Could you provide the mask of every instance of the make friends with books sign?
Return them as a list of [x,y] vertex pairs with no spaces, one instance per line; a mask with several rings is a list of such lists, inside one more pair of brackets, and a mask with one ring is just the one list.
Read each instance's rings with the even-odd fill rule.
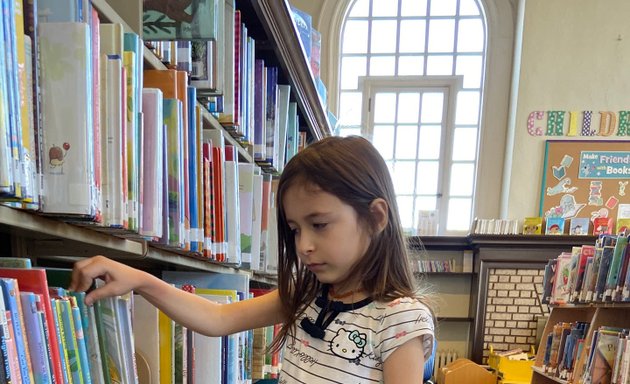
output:
[[612,140],[587,141],[581,140],[547,140],[546,143],[542,184],[539,211],[539,215],[548,219],[557,217],[566,219],[587,218],[593,222],[599,218],[609,218],[614,224],[618,218],[619,206],[630,203],[630,188],[628,184],[630,177],[630,141]]

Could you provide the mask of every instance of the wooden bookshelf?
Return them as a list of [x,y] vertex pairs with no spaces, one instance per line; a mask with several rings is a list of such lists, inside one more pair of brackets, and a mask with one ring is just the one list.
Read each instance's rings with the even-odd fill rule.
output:
[[[538,346],[536,357],[533,368],[532,384],[543,384],[556,382],[561,383],[581,383],[580,378],[586,369],[586,366],[594,331],[603,326],[630,328],[630,304],[626,303],[589,303],[587,304],[553,306],[550,315],[543,332],[539,347]],[[549,334],[553,330],[553,326],[559,322],[574,322],[576,321],[582,321],[590,323],[584,343],[584,347],[575,360],[573,380],[568,381],[557,378],[545,372],[542,367],[546,348],[546,339]]]

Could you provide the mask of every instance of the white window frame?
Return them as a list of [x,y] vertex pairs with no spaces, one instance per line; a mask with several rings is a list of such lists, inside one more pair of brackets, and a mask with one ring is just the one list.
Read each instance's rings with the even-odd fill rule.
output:
[[[443,112],[444,127],[441,133],[441,143],[438,173],[438,190],[436,194],[436,205],[439,220],[438,235],[459,235],[467,233],[468,229],[460,231],[446,231],[446,225],[450,195],[450,176],[452,164],[453,134],[455,126],[455,117],[457,96],[463,85],[463,76],[361,76],[359,80],[359,89],[362,93],[361,134],[372,142],[374,125],[373,102],[375,92],[399,92],[407,90],[434,90],[438,89],[447,95]],[[472,185],[471,216],[473,216],[475,200],[476,185]],[[414,221],[416,218],[416,212],[413,213]],[[416,228],[417,222],[411,223]]]

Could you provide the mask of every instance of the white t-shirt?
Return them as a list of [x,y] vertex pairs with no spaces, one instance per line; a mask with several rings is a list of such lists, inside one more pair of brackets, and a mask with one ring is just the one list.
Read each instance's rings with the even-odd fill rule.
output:
[[[433,346],[434,324],[430,311],[425,305],[413,298],[400,298],[388,303],[366,300],[353,304],[344,304],[342,309],[330,324],[326,327],[323,339],[316,338],[307,333],[300,323],[305,316],[315,323],[321,311],[322,298],[311,303],[297,323],[295,335],[289,335],[283,352],[282,370],[279,377],[279,384],[305,383],[310,384],[335,383],[349,384],[368,383],[383,383],[383,363],[399,346],[416,337],[421,337],[423,341],[425,360],[431,355]],[[328,311],[326,318],[330,315]]]

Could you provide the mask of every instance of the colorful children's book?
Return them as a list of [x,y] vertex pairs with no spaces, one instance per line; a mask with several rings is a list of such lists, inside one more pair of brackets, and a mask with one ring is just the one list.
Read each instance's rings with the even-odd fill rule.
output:
[[588,235],[590,231],[590,222],[589,218],[579,218],[575,217],[570,219],[570,223],[569,234],[572,235]]
[[598,236],[602,234],[612,234],[613,230],[614,222],[612,218],[606,217],[598,217],[593,220],[593,235]]
[[546,220],[545,235],[560,235],[564,234],[565,219],[561,217],[548,217]]
[[570,291],[569,280],[571,264],[571,253],[563,252],[557,259],[557,264],[554,283],[550,303],[555,304],[566,304],[569,300]]
[[143,38],[148,41],[173,40],[213,40],[217,38],[218,28],[218,17],[223,17],[223,15],[219,15],[218,1],[214,0],[204,0],[183,2],[184,6],[176,6],[173,2],[154,0],[145,0],[143,3]]
[[542,224],[543,220],[542,217],[525,217],[523,224],[523,235],[537,235],[542,234]]

